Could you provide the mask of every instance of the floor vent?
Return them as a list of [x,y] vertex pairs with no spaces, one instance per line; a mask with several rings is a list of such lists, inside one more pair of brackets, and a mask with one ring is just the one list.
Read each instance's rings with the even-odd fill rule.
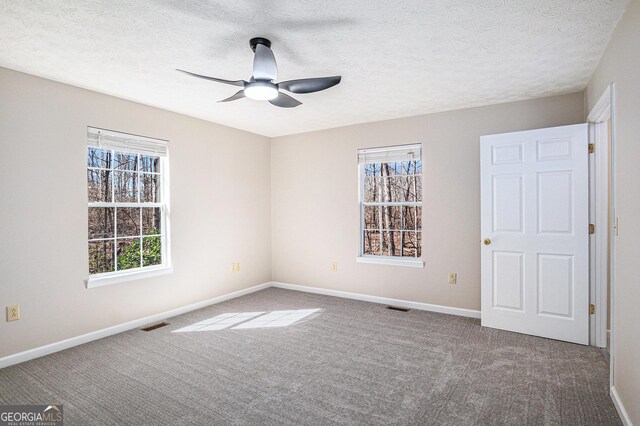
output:
[[410,310],[411,309],[401,307],[391,306],[387,306],[386,309],[403,312],[409,312]]
[[170,324],[166,322],[161,322],[156,324],[155,324],[139,329],[142,331],[149,332],[168,325]]

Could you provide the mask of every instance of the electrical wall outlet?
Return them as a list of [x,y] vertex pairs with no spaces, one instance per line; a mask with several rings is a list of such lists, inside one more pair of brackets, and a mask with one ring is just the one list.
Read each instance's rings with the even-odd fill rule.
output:
[[239,262],[236,262],[232,263],[232,272],[240,272],[240,264]]
[[15,305],[10,305],[6,307],[7,321],[15,321],[20,319],[20,308],[19,304],[13,304]]
[[450,272],[448,275],[448,283],[451,284],[456,284],[457,282],[457,273],[454,272]]
[[236,264],[236,272],[240,272],[240,264],[238,261]]
[[337,272],[337,261],[333,261],[332,264],[331,268],[332,272]]

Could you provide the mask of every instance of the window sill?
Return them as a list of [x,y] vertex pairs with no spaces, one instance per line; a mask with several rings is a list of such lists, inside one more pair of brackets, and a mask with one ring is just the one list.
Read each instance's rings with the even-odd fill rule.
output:
[[131,270],[120,273],[112,273],[96,275],[89,278],[85,281],[88,289],[93,288],[136,280],[173,273],[173,268],[170,266],[160,266],[162,267],[148,268],[135,270]]
[[401,259],[386,257],[364,256],[360,256],[356,258],[356,263],[377,264],[384,265],[399,266],[417,268],[424,268],[424,262],[418,259]]

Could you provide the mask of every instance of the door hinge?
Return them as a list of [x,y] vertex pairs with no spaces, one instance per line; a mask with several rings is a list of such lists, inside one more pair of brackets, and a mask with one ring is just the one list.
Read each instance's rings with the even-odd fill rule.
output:
[[590,304],[589,307],[589,313],[590,315],[594,315],[595,313],[595,306],[594,304]]
[[595,225],[593,224],[589,224],[589,234],[595,234]]
[[595,147],[593,143],[589,143],[591,144],[588,144],[588,151],[591,155],[592,154],[595,152]]

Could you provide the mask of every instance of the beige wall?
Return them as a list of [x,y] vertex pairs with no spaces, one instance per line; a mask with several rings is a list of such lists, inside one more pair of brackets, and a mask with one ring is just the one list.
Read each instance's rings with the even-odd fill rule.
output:
[[[480,306],[480,246],[479,139],[481,135],[578,123],[584,121],[584,101],[582,92],[567,95],[352,126],[272,139],[271,155],[272,181],[272,252],[274,281],[478,310]],[[424,269],[355,263],[359,248],[359,211],[356,149],[419,142],[423,144],[424,183],[423,222],[424,237],[423,248]],[[458,272],[458,284],[450,286],[447,282],[448,272]],[[331,272],[331,261],[338,261],[338,272]]]
[[[270,238],[270,144],[267,138],[135,103],[0,68],[0,304],[3,318],[0,322],[0,357],[178,307],[269,281],[271,277]],[[87,290],[83,281],[88,277],[87,257],[86,130],[88,125],[170,140],[172,254],[174,274]],[[4,321],[4,306],[20,303],[22,320],[9,323]],[[230,262],[241,262],[241,273],[231,273]]]
[[615,82],[615,122],[615,205],[619,222],[619,235],[616,239],[614,296],[615,308],[613,317],[614,331],[613,351],[615,371],[614,385],[633,423],[640,424],[640,312],[637,305],[640,301],[640,273],[637,268],[640,257],[640,170],[638,163],[640,156],[640,49],[638,45],[640,38],[640,2],[635,0],[630,5],[618,26],[600,63],[587,88],[586,95],[589,110],[593,107],[610,82]]

